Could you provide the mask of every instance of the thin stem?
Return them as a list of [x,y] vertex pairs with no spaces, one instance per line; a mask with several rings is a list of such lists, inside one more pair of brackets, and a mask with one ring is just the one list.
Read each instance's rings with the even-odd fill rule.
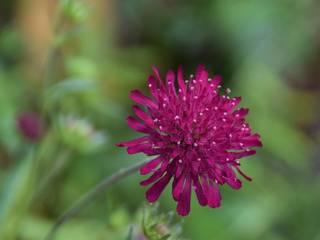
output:
[[44,239],[49,240],[53,239],[54,235],[60,226],[69,220],[74,217],[82,210],[86,207],[99,195],[106,191],[107,188],[121,179],[134,173],[150,159],[144,160],[138,163],[127,168],[120,169],[119,171],[112,175],[107,177],[104,179],[88,192],[81,197],[68,209],[60,216],[53,226],[50,231]]

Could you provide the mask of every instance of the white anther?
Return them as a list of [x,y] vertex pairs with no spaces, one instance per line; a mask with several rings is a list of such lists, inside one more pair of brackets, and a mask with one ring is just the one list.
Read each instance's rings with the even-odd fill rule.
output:
[[236,114],[235,117],[237,117],[237,118],[241,116],[238,114]]
[[200,162],[201,160],[201,158],[196,158],[198,159],[196,160]]
[[195,119],[193,119],[193,122],[196,123],[198,121]]
[[184,95],[183,100],[184,101],[186,101],[186,97]]
[[217,127],[215,126],[212,127],[214,128],[212,129],[217,130]]
[[152,84],[148,84],[149,87],[152,87]]
[[181,118],[177,115],[173,118],[176,120],[180,119]]
[[155,117],[154,122],[157,122],[160,121],[156,118]]
[[177,144],[180,145],[181,143],[181,141],[177,141]]
[[227,116],[227,112],[224,112],[224,116]]
[[181,165],[182,161],[180,158],[178,161]]
[[192,86],[191,85],[190,90],[194,90],[194,87]]
[[179,88],[178,91],[180,93],[183,91]]
[[224,122],[226,122],[226,119],[224,118],[221,120]]
[[221,84],[220,86],[219,84],[217,88],[221,88]]
[[209,111],[209,108],[205,108],[206,111]]
[[198,96],[194,96],[194,99],[198,99]]
[[211,81],[213,80],[210,78],[208,78],[209,83]]
[[200,112],[199,115],[202,116],[203,116],[203,112]]
[[211,143],[214,145],[216,145],[216,142],[214,141]]
[[245,145],[243,143],[239,143],[239,144],[241,147]]
[[230,94],[231,93],[231,89],[229,88],[227,88],[226,91],[227,94]]
[[213,85],[211,82],[210,87],[214,87],[214,83]]
[[217,105],[216,107],[215,105],[214,110],[217,111],[218,109]]
[[226,161],[229,161],[231,159],[227,158],[226,157]]
[[232,138],[232,134],[230,132],[229,137]]
[[196,147],[199,145],[196,143],[193,144],[195,148]]

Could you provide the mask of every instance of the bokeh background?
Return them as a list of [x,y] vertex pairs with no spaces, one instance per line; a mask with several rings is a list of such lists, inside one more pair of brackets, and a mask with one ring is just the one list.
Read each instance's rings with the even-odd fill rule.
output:
[[[0,240],[33,240],[42,239],[59,215],[79,197],[106,176],[143,158],[142,155],[130,156],[113,145],[120,140],[138,136],[126,126],[125,117],[131,113],[128,92],[136,87],[146,90],[146,78],[151,73],[151,65],[157,65],[162,72],[183,65],[186,74],[192,74],[199,63],[205,64],[211,74],[221,74],[224,78],[223,86],[231,88],[234,96],[243,95],[243,105],[250,108],[249,122],[262,137],[264,148],[258,150],[258,155],[242,160],[243,169],[253,178],[253,182],[244,182],[243,188],[237,191],[222,187],[223,205],[218,209],[201,208],[193,198],[191,215],[182,219],[173,214],[173,223],[156,222],[162,217],[150,216],[155,236],[143,236],[142,231],[146,224],[141,219],[141,210],[145,204],[144,191],[138,184],[141,178],[138,174],[128,177],[111,188],[74,219],[61,227],[55,238],[62,240],[167,239],[160,237],[176,228],[182,229],[182,239],[207,240],[252,240],[257,239],[280,240],[320,239],[320,49],[320,3],[315,0],[271,0],[267,1],[249,0],[238,1],[226,0],[135,0],[60,0],[1,0],[0,7]],[[174,211],[175,207],[168,188],[160,199],[159,214]]]

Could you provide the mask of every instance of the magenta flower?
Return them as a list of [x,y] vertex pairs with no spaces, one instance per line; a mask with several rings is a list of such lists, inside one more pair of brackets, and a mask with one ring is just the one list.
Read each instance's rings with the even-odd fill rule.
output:
[[17,117],[17,127],[18,129],[24,137],[28,139],[34,141],[36,141],[40,140],[43,134],[43,124],[42,120],[38,114],[36,113],[28,112],[24,112]]
[[126,147],[129,154],[142,152],[149,156],[157,156],[140,169],[141,175],[152,174],[149,178],[141,182],[142,186],[153,184],[146,192],[146,197],[149,202],[155,202],[172,178],[172,195],[177,204],[177,213],[183,216],[188,215],[190,209],[191,191],[193,187],[200,205],[215,208],[220,207],[221,197],[218,185],[227,184],[235,189],[241,188],[241,183],[236,174],[237,172],[251,182],[251,177],[246,176],[240,169],[239,159],[256,153],[252,148],[262,146],[259,134],[253,134],[249,125],[245,120],[248,110],[244,108],[236,108],[241,101],[240,97],[229,98],[230,89],[227,89],[225,95],[219,93],[221,77],[217,75],[210,79],[207,72],[201,64],[197,70],[195,76],[191,75],[189,80],[184,80],[182,69],[178,69],[176,84],[174,71],[169,71],[166,76],[166,83],[162,82],[158,69],[154,68],[154,76],[148,77],[148,85],[153,98],[146,97],[138,90],[132,91],[130,95],[132,100],[145,107],[145,111],[138,106],[133,106],[133,111],[140,120],[130,116],[127,119],[128,125],[133,129],[146,135],[128,142],[117,143],[117,146]]

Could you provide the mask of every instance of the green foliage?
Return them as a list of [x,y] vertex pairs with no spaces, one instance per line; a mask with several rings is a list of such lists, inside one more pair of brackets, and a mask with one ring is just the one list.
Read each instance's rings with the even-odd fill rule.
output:
[[[3,0],[0,5],[0,240],[41,240],[59,215],[79,197],[107,175],[140,159],[142,155],[130,156],[124,151],[113,146],[117,141],[137,137],[126,125],[125,116],[131,114],[128,92],[132,89],[146,89],[146,81],[151,65],[157,65],[164,71],[182,64],[187,74],[194,72],[196,65],[203,62],[212,72],[224,76],[223,87],[232,89],[233,96],[242,95],[242,106],[250,108],[249,121],[261,135],[264,146],[257,155],[243,160],[243,170],[254,178],[252,183],[244,182],[242,190],[234,191],[222,186],[222,207],[218,209],[201,208],[193,196],[191,215],[182,221],[174,214],[174,205],[170,191],[166,190],[160,200],[161,210],[153,206],[142,208],[145,189],[140,187],[138,174],[122,181],[59,230],[56,240],[179,240],[182,235],[188,239],[203,240],[221,239],[226,240],[251,240],[260,239],[281,240],[320,239],[320,233],[318,225],[320,173],[319,66],[319,35],[318,31],[319,3],[313,0],[299,1],[283,0],[257,1],[205,0],[193,1],[161,0],[157,1],[143,0],[99,1],[77,0],[43,1],[17,1]],[[23,136],[17,127],[17,116],[22,112],[36,112],[45,126],[43,138],[36,143]]]

